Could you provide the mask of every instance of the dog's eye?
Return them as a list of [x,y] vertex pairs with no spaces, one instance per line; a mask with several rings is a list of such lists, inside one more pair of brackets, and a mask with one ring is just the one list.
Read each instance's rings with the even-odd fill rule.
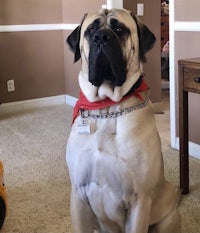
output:
[[94,27],[90,27],[89,29],[88,27],[88,33],[91,34],[94,32],[95,28]]
[[100,23],[101,23],[99,18],[97,19],[96,19],[92,22],[93,23],[89,25],[87,29],[87,34],[90,35],[94,32],[100,28]]
[[121,37],[121,38],[129,35],[130,33],[130,31],[124,24],[113,18],[110,20],[110,25],[111,29],[115,32],[117,36]]
[[116,27],[115,30],[120,33],[121,32],[123,32],[123,28],[119,27]]

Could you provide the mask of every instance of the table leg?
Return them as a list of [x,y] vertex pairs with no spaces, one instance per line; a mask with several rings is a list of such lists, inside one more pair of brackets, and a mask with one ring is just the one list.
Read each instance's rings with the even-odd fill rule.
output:
[[180,186],[182,190],[182,193],[185,194],[189,193],[189,159],[188,140],[189,140],[188,133],[188,92],[184,91],[182,91],[182,92],[179,96],[180,99],[179,104],[179,127],[180,147]]

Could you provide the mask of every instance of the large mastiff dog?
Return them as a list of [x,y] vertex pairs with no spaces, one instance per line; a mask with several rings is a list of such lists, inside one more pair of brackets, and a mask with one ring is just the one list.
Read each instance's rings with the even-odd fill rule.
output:
[[67,147],[67,161],[72,185],[71,202],[71,214],[74,233],[145,233],[149,232],[166,233],[180,233],[180,219],[177,209],[177,201],[175,189],[165,180],[164,175],[160,138],[157,132],[149,98],[148,88],[144,81],[142,64],[145,60],[145,55],[153,46],[155,38],[152,32],[138,20],[136,16],[125,10],[118,10],[114,9],[108,10],[104,9],[94,13],[88,14],[83,18],[82,23],[69,36],[67,41],[75,56],[75,61],[82,59],[82,68],[79,75],[79,83],[81,90],[80,97],[74,109],[74,119]]

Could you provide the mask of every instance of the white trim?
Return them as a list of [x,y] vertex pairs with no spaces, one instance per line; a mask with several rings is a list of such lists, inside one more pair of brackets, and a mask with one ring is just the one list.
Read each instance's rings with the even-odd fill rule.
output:
[[57,95],[59,96],[55,96],[39,98],[28,100],[12,102],[8,103],[4,103],[0,105],[0,114],[10,113],[24,110],[31,109],[39,107],[53,106],[57,105],[66,104],[71,106],[74,107],[78,99],[78,98],[68,95]]
[[172,148],[176,148],[176,102],[177,104],[176,97],[176,87],[175,68],[175,47],[174,28],[174,1],[173,1],[171,2],[170,3],[169,22],[170,27],[169,31],[170,37],[170,59],[170,120],[171,146]]
[[[189,141],[189,155],[197,159],[200,159],[200,145],[197,144]],[[175,149],[179,150],[179,137],[177,137],[176,140],[176,144]]]
[[166,80],[162,79],[161,82],[161,88],[162,90],[167,89],[169,89],[169,85],[170,85],[168,80]]
[[55,30],[73,30],[79,25],[77,24],[29,24],[25,25],[0,25],[0,32],[14,32],[31,31],[38,31]]
[[107,9],[118,8],[118,9],[122,9],[123,7],[123,0],[107,0],[107,4],[105,5],[107,5]]
[[74,107],[78,99],[78,98],[72,96],[66,95],[65,96],[65,103],[73,107]]
[[[174,22],[174,30],[177,31],[200,31],[200,22],[180,22],[176,21],[178,22]],[[170,3],[171,5],[171,2]]]
[[10,113],[24,110],[31,109],[39,107],[53,106],[63,104],[65,104],[65,95],[59,95],[57,96],[47,97],[34,99],[21,101],[12,102],[8,103],[4,103],[0,105],[0,114]]
[[73,30],[80,24],[63,24],[62,27],[63,30]]

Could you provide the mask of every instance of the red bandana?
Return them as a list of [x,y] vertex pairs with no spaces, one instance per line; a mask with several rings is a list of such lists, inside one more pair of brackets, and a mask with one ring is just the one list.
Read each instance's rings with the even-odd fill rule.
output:
[[[106,98],[106,99],[94,102],[89,102],[85,96],[82,92],[81,90],[80,92],[80,96],[74,108],[73,113],[73,122],[79,114],[79,110],[81,109],[90,110],[100,109],[111,106],[116,104],[117,103],[111,100],[112,99]],[[134,90],[134,92],[128,95],[127,95],[120,100],[119,103],[129,98],[134,95],[138,98],[142,100],[143,100],[142,95],[141,97],[140,92],[147,90],[149,88],[143,78],[142,81],[140,85],[137,89]]]

